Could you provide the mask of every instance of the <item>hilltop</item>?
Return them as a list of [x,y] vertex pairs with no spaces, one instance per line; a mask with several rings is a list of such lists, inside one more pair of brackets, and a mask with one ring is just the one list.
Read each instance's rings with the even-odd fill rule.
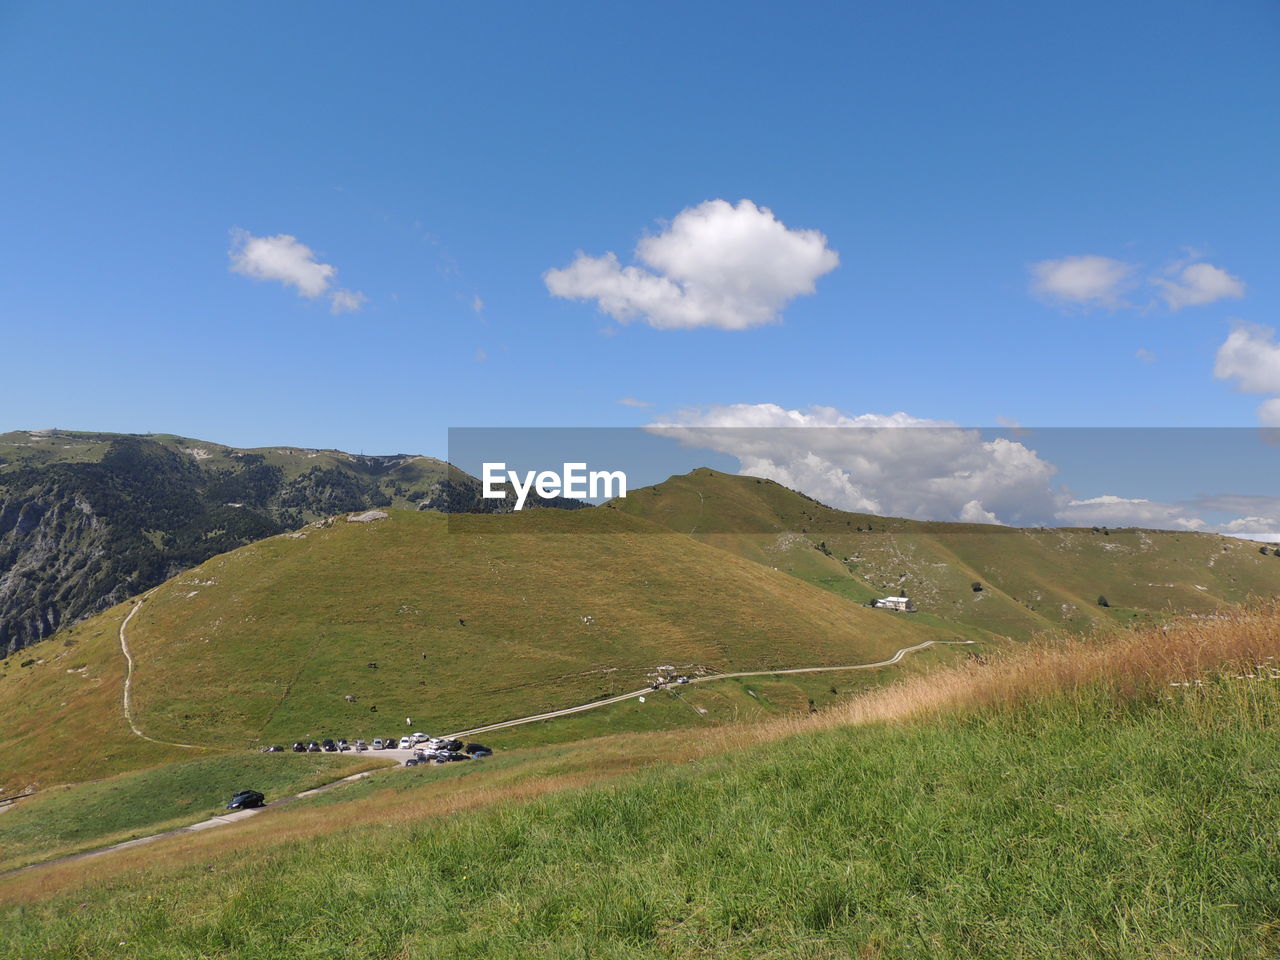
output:
[[1256,543],[1213,534],[1129,528],[1014,528],[991,525],[916,521],[835,510],[772,481],[703,468],[639,490],[609,504],[615,510],[644,518],[861,603],[887,595],[909,595],[919,610],[917,620],[972,636],[1001,636],[1024,640],[1045,629],[1076,632],[1187,613],[1209,616],[1254,597],[1272,597],[1280,593],[1280,556]]
[[[46,430],[0,434],[0,652],[12,652],[142,591],[217,554],[336,513],[381,508],[450,511],[511,509],[509,502],[481,500],[478,480],[440,460],[416,455],[368,456],[337,451],[284,447],[244,449],[168,434],[135,435]],[[577,501],[536,499],[539,506],[578,507]]]
[[[396,509],[375,522],[324,521],[214,557],[149,592],[129,626],[128,641],[136,663],[132,698],[136,723],[153,740],[225,749],[327,735],[376,737],[406,727],[443,733],[583,702],[642,687],[662,665],[688,673],[871,662],[924,639],[949,635],[924,623],[886,616],[787,575],[617,511],[594,509],[452,516]],[[0,756],[0,784],[19,786],[82,778],[90,771],[120,771],[182,756],[183,749],[141,740],[130,732],[119,712],[123,670],[117,631],[129,607],[123,604],[0,663],[0,721],[8,732],[8,747]],[[686,725],[731,720],[739,710],[734,701],[706,691],[671,715]],[[73,744],[91,728],[97,745],[93,757],[79,756]],[[570,723],[552,734],[570,737],[585,733]]]

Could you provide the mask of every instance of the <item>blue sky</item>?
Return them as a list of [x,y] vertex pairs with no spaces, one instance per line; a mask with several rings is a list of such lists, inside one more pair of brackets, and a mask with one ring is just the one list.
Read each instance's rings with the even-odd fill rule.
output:
[[[1272,0],[1150,3],[512,4],[37,4],[0,4],[0,103],[5,121],[3,250],[4,426],[176,432],[243,446],[281,444],[443,454],[450,425],[633,426],[689,410],[772,404],[790,412],[828,406],[847,416],[896,413],[963,424],[1250,426],[1280,386],[1280,361],[1266,332],[1252,329],[1224,368],[1219,353],[1234,325],[1277,325],[1279,7]],[[747,329],[659,328],[638,313],[622,324],[587,301],[552,296],[543,274],[614,252],[625,268],[645,235],[661,235],[681,213],[717,199],[767,208],[781,231],[820,231],[840,263],[813,278],[813,292],[781,297],[775,321]],[[290,237],[337,272],[321,296],[229,268],[234,229],[251,238]],[[1080,265],[1121,269],[1123,280],[1099,288],[1093,275],[1035,289],[1034,264]],[[1220,283],[1185,306],[1168,292],[1191,264],[1210,265]],[[334,314],[330,295],[339,288],[362,294],[358,309]]]

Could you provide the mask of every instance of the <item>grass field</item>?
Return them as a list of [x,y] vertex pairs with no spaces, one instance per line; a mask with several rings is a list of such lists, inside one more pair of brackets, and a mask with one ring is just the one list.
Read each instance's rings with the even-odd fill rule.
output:
[[378,769],[389,762],[369,756],[319,754],[291,755],[234,754],[182,761],[100,780],[54,788],[22,802],[0,815],[0,870],[114,843],[203,820],[222,812],[229,797],[239,789],[258,789],[270,802],[366,769]]
[[1023,640],[1048,629],[1082,632],[1190,613],[1209,615],[1252,598],[1270,598],[1280,592],[1280,556],[1259,553],[1259,544],[1216,535],[1137,529],[1111,530],[1083,528],[1041,529],[913,521],[837,511],[771,481],[701,469],[631,493],[612,508],[640,516],[781,571],[858,603],[897,593],[911,596],[927,621],[964,636],[1004,636]]
[[[306,528],[304,536],[282,535],[215,558],[151,592],[127,629],[136,665],[133,684],[134,715],[145,734],[161,741],[241,749],[306,737],[341,736],[370,738],[419,728],[436,734],[556,708],[639,688],[659,665],[716,670],[869,662],[943,631],[870,611],[783,574],[612,511],[537,511],[532,514],[448,519],[428,513],[394,511],[387,520]],[[68,634],[23,651],[31,666],[7,661],[0,682],[0,718],[13,733],[13,748],[0,755],[0,783],[17,785],[75,779],[84,766],[58,768],[71,755],[39,745],[53,724],[68,732],[102,723],[118,734],[122,665],[117,638],[119,607]],[[140,761],[175,758],[171,748],[126,746]]]
[[[9,907],[0,920],[8,956],[118,956],[120,940],[138,957],[722,957],[1265,958],[1280,948],[1280,748],[1270,734],[1280,717],[1280,641],[1274,609],[1225,620],[1043,647],[887,686],[807,720],[789,719],[710,734],[721,746],[673,754],[674,763],[615,781],[520,802],[518,762],[458,772],[449,783],[403,780],[391,792],[372,784],[276,814],[275,835],[322,816],[354,825],[258,848],[251,864],[232,852],[211,859],[155,848],[128,868],[52,897],[30,883],[0,885]],[[494,790],[489,809],[451,806],[435,790],[491,779],[509,791]]]

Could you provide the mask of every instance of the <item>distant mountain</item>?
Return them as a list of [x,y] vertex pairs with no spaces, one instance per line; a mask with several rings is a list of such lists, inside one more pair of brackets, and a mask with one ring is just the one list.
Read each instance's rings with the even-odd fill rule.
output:
[[[60,627],[111,606],[217,554],[333,514],[383,507],[448,512],[505,512],[511,501],[481,500],[479,480],[438,459],[413,455],[365,456],[336,451],[280,447],[247,450],[173,435],[124,435],[53,430],[0,434],[0,653],[8,654],[56,632]],[[536,504],[542,506],[577,507],[581,503],[557,499]]]

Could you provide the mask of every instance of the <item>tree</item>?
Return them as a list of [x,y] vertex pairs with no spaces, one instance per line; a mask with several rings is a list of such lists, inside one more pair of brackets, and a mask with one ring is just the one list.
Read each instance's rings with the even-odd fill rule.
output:
[[1100,595],[1097,599],[1097,605],[1101,607],[1109,607],[1110,605],[1105,595]]
[[971,585],[972,591],[976,593],[982,592],[984,586],[978,581],[974,581]]

